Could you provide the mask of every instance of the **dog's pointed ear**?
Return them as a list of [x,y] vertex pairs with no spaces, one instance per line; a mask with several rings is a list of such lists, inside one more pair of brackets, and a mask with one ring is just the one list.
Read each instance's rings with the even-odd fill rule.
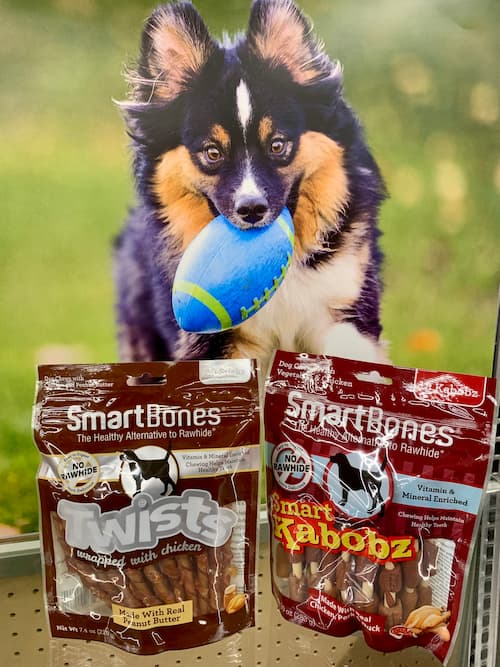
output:
[[273,68],[285,67],[297,83],[305,85],[333,76],[340,77],[341,71],[338,63],[333,63],[326,54],[322,44],[314,35],[311,22],[298,8],[293,0],[254,0],[251,12],[247,37],[251,51],[258,57],[264,60]]
[[211,55],[217,50],[218,46],[209,33],[208,29],[200,15],[190,2],[173,2],[158,7],[149,18],[143,30],[140,59],[137,71],[129,76],[134,89],[135,100],[140,102],[159,101],[170,101],[187,88],[189,84],[201,71]]

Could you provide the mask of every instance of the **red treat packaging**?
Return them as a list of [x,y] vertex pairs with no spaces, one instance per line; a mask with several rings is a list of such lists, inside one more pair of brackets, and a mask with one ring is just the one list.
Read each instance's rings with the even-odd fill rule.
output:
[[266,386],[265,425],[273,591],[283,618],[331,636],[345,636],[361,629],[368,645],[385,653],[417,645],[428,649],[445,664],[455,642],[463,604],[464,578],[468,570],[484,489],[490,472],[496,404],[494,379],[467,375],[406,369],[355,361],[277,351]]
[[52,636],[104,641],[131,652],[144,655],[208,644],[254,625],[256,555],[260,457],[260,415],[256,365],[249,360],[40,367],[34,416],[34,437],[42,457],[38,477],[46,598]]

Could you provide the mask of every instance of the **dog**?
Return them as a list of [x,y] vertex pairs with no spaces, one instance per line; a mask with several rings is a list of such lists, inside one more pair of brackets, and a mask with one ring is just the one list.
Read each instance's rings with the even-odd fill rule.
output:
[[349,492],[364,491],[371,500],[371,505],[367,510],[369,514],[373,513],[378,505],[382,506],[382,516],[385,501],[381,493],[382,484],[384,477],[383,473],[387,464],[387,456],[384,451],[384,457],[381,464],[361,469],[353,466],[344,453],[338,453],[330,457],[330,462],[338,464],[338,478],[342,491],[341,499],[338,504],[343,506],[348,502]]
[[[157,7],[145,25],[137,68],[130,72],[131,96],[122,106],[131,140],[138,202],[115,246],[115,265],[119,350],[122,361],[256,357],[265,370],[274,348],[386,362],[386,351],[380,337],[381,257],[377,219],[386,192],[380,171],[366,144],[360,123],[343,95],[341,65],[330,59],[313,33],[311,23],[292,0],[254,0],[246,33],[216,42],[192,3],[175,2]],[[190,333],[179,329],[172,311],[172,285],[177,266],[188,245],[215,216],[222,214],[241,231],[270,224],[286,205],[292,214],[295,231],[293,260],[284,281],[269,303],[252,317],[233,329],[209,334]]]
[[121,460],[127,463],[136,487],[134,494],[135,496],[142,491],[142,482],[157,478],[163,486],[163,490],[159,496],[164,496],[168,493],[175,493],[176,485],[170,474],[170,458],[171,452],[167,451],[166,456],[161,459],[142,459],[132,450],[124,450],[120,456]]

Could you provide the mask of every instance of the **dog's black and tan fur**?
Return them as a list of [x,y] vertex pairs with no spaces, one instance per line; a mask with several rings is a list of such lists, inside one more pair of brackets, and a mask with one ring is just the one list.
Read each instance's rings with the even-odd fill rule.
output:
[[[341,68],[329,59],[311,31],[311,25],[292,0],[254,0],[247,33],[224,45],[214,40],[193,5],[182,1],[161,6],[151,15],[144,30],[138,68],[130,76],[133,86],[132,99],[124,104],[134,155],[134,166],[139,202],[117,244],[116,267],[121,358],[132,360],[253,356],[266,363],[274,347],[383,361],[385,352],[379,341],[380,257],[377,241],[377,215],[385,190],[377,167],[365,143],[359,122],[342,95]],[[279,291],[261,311],[237,328],[214,334],[192,334],[180,330],[172,314],[171,286],[179,260],[191,240],[220,212],[241,229],[270,224],[286,204],[293,215],[296,239],[292,265]]]

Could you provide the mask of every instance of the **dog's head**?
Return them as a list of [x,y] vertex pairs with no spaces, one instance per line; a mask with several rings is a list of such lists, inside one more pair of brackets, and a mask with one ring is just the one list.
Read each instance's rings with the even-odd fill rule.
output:
[[220,212],[241,229],[268,225],[287,205],[294,215],[297,253],[303,256],[320,248],[326,235],[340,226],[340,218],[348,203],[350,189],[349,152],[358,151],[356,162],[378,179],[376,167],[362,144],[357,120],[342,98],[340,66],[330,60],[311,31],[311,24],[291,0],[254,0],[247,31],[232,43],[215,41],[195,8],[185,1],[160,6],[149,19],[143,32],[141,53],[137,69],[129,76],[133,86],[132,100],[124,105],[136,152],[135,168],[141,195],[160,209],[170,235],[182,249]]

